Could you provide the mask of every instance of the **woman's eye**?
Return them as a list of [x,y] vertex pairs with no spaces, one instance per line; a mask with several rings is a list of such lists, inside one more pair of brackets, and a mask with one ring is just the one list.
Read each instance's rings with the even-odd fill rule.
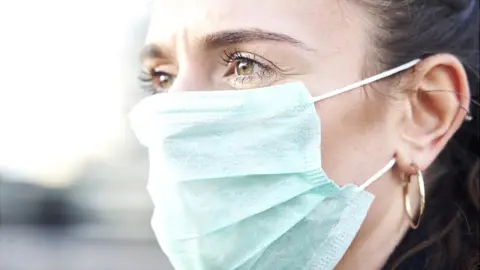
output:
[[173,75],[167,73],[161,72],[155,72],[153,73],[155,88],[159,88],[163,90],[170,88],[173,84],[174,80],[175,79]]
[[223,76],[227,79],[230,85],[235,88],[242,89],[249,89],[249,88],[265,86],[275,82],[277,73],[271,62],[257,55],[250,53],[236,51],[232,53],[230,52],[224,51],[224,57],[222,59],[227,69]]
[[255,72],[255,68],[259,65],[254,62],[254,61],[247,59],[236,61],[235,70],[236,75],[242,76],[246,76],[251,75]]
[[173,84],[176,78],[176,76],[169,73],[157,70],[152,69],[147,71],[144,68],[141,72],[138,78],[140,82],[140,86],[147,92],[151,94],[155,94],[164,92],[170,88]]
[[259,62],[255,60],[247,58],[238,58],[230,62],[230,68],[224,76],[228,78],[229,82],[234,88],[241,89],[248,89],[254,87],[259,87],[268,85],[272,83],[276,80],[276,74],[275,70],[271,67],[265,64]]

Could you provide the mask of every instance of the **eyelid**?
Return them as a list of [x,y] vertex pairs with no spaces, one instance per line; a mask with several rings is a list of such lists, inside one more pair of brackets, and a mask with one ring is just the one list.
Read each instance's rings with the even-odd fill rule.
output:
[[[223,64],[227,69],[223,75],[234,88],[239,89],[248,89],[255,86],[265,85],[270,85],[278,79],[278,75],[282,75],[281,69],[278,68],[273,62],[258,54],[246,51],[235,50],[231,51],[225,50],[222,58]],[[251,61],[260,69],[251,74],[243,75],[236,74],[236,63],[247,60]]]
[[156,78],[164,74],[170,76],[174,79],[176,78],[176,74],[173,72],[169,72],[165,70],[168,69],[163,67],[165,66],[159,66],[155,67],[146,67],[142,68],[138,77],[138,80],[141,88],[145,91],[151,94],[155,94],[160,92],[158,90],[159,88],[155,85],[156,83]]
[[230,52],[226,50],[223,51],[223,56],[221,56],[225,66],[226,66],[239,59],[248,59],[255,62],[261,66],[263,68],[275,68],[281,70],[274,63],[259,55],[258,54],[246,51],[241,51],[237,49],[233,50],[235,51],[230,51]]
[[153,80],[152,76],[150,72],[145,70],[146,69],[142,69],[139,74],[137,78],[139,83],[140,88],[144,90],[146,92],[150,94],[154,94],[155,92],[155,90],[153,84]]
[[275,61],[269,60],[267,59],[269,58],[264,55],[259,53],[255,53],[247,51],[244,51],[244,52],[252,55],[256,58],[251,60],[257,61],[259,59],[263,61],[263,64],[261,61],[260,63],[269,67],[272,69],[276,70],[279,73],[283,75],[285,75],[290,72],[291,68],[285,66],[282,68],[279,63],[278,65]]
[[170,62],[167,63],[165,62],[162,63],[158,63],[154,65],[148,66],[147,66],[143,69],[148,70],[148,72],[152,75],[153,75],[157,73],[165,73],[174,76],[176,76],[178,71],[177,65],[173,64]]

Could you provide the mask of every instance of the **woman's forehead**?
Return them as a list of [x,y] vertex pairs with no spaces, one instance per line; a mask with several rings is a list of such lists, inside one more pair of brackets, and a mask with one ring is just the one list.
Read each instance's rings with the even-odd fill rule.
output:
[[357,16],[349,18],[348,13],[351,8],[339,3],[344,1],[332,0],[245,0],[241,1],[225,0],[155,0],[152,10],[152,16],[147,37],[147,43],[153,43],[170,44],[179,38],[185,41],[201,38],[208,34],[243,29],[261,29],[262,31],[283,34],[295,38],[312,47],[317,47],[316,42],[329,43],[328,39],[334,39],[338,36],[350,37],[358,35],[361,30],[355,21]]

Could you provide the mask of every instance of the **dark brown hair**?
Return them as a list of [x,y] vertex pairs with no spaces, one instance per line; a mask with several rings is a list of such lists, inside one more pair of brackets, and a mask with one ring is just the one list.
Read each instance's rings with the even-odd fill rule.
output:
[[[410,230],[389,259],[384,269],[415,269],[448,270],[459,269],[463,270],[480,269],[480,256],[479,245],[480,229],[479,212],[480,206],[479,151],[479,119],[478,106],[472,103],[470,110],[474,120],[463,125],[439,156],[427,173],[427,202],[422,225],[416,230]],[[448,53],[456,56],[465,65],[473,100],[478,99],[479,85],[478,81],[479,65],[479,0],[360,0],[361,5],[365,7],[377,21],[377,26],[371,34],[374,50],[372,55],[377,69],[390,69],[415,59],[439,53]]]

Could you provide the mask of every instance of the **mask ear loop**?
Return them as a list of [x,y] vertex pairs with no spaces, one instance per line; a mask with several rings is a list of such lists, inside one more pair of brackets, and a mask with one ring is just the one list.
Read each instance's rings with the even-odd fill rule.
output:
[[387,165],[363,183],[359,188],[363,190],[364,189],[366,188],[376,181],[383,175],[388,171],[395,165],[396,161],[395,159],[392,159]]
[[[393,159],[387,164],[387,165],[367,180],[360,186],[360,189],[364,189],[371,185],[372,184],[377,180],[384,174],[393,167],[397,160]],[[473,120],[473,118],[470,113],[468,109],[461,105],[459,105],[460,108],[466,111],[467,115],[466,114],[465,121],[467,122]],[[478,106],[480,106],[480,104],[474,100],[471,100],[471,102]],[[432,90],[430,91],[434,91],[436,90]],[[421,176],[422,175],[418,176],[421,177]]]
[[319,96],[314,97],[310,100],[314,103],[346,92],[359,88],[363,86],[388,77],[408,69],[414,66],[422,60],[416,59],[407,63],[392,69],[363,80],[336,90],[329,92]]
[[[360,186],[360,189],[364,189],[371,185],[372,184],[377,180],[384,174],[393,167],[397,160],[393,159],[387,164],[387,165],[367,180]],[[473,120],[473,118],[470,113],[468,109],[463,106],[459,104],[459,108],[465,110],[467,114],[465,118],[465,121],[469,121]],[[478,102],[474,100],[469,100],[473,103],[478,106],[480,106]],[[432,92],[436,90],[434,90],[429,90],[429,92]],[[462,95],[458,93],[457,93],[457,95]],[[445,90],[443,91],[447,91],[449,90]]]
[[[312,104],[322,100],[344,93],[374,82],[388,77],[408,69],[414,66],[419,63],[422,59],[416,59],[407,63],[387,71],[381,73],[348,86],[326,93],[322,95],[311,98]],[[458,106],[467,112],[465,119],[466,122],[473,120],[472,116],[467,108],[461,105]],[[478,106],[480,106],[480,104],[471,98],[469,101],[473,103]],[[435,91],[450,91],[448,90],[423,90],[424,92],[426,91],[430,92]],[[449,92],[455,92],[457,95],[464,96],[455,91],[451,91]]]

